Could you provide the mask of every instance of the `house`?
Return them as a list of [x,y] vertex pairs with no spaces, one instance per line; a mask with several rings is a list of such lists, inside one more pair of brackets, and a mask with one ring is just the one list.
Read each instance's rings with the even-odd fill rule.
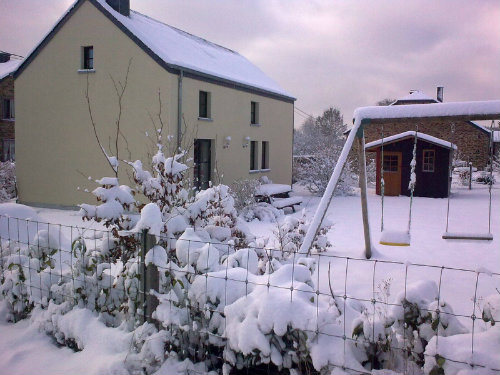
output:
[[0,161],[15,160],[15,112],[14,89],[14,84],[13,73],[23,60],[15,58],[10,53],[0,52]]
[[[417,131],[442,140],[453,143],[457,146],[456,158],[468,162],[472,162],[473,166],[479,169],[484,169],[489,162],[490,154],[490,130],[472,121],[457,121],[452,124],[448,121],[439,121],[435,120],[431,121],[408,119],[407,123],[402,121],[394,122],[388,121],[381,124],[374,124],[365,128],[365,135],[366,143],[372,142],[376,140],[409,131]],[[438,86],[436,99],[430,97],[421,91],[417,90],[411,90],[409,94],[393,102],[390,106],[402,105],[419,104],[432,105],[443,101],[443,88]]]
[[[207,187],[211,181],[229,184],[238,179],[248,179],[266,176],[276,183],[292,183],[293,108],[295,99],[259,69],[238,53],[160,22],[130,9],[128,0],[78,0],[63,16],[49,33],[26,59],[15,74],[17,109],[17,177],[20,202],[36,205],[73,206],[93,199],[80,191],[96,187],[83,176],[95,178],[112,174],[97,144],[86,98],[87,91],[96,131],[105,148],[115,154],[116,122],[120,111],[116,89],[127,86],[121,102],[119,158],[130,160],[147,160],[155,144],[145,134],[151,138],[155,132],[152,120],[159,127],[159,116],[164,124],[163,139],[170,134],[174,143],[188,150],[195,163],[192,173],[199,189]],[[123,167],[122,182],[128,178]]]
[[381,177],[382,172],[381,163],[383,163],[384,195],[393,196],[404,195],[409,196],[411,192],[409,188],[411,173],[411,162],[413,158],[413,152],[416,136],[415,171],[416,182],[413,195],[422,197],[441,198],[447,197],[449,191],[448,187],[450,172],[450,160],[453,156],[453,152],[457,147],[451,143],[423,133],[412,131],[408,131],[368,143],[364,146],[367,152],[376,152],[376,194],[381,195]]

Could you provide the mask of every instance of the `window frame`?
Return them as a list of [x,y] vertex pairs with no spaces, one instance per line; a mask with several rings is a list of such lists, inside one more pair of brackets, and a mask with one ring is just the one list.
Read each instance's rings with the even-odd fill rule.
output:
[[82,46],[82,56],[81,69],[85,71],[89,71],[94,70],[94,49],[93,45],[88,45],[90,46]]
[[1,114],[2,120],[9,120],[11,121],[15,119],[15,103],[14,98],[2,98],[1,103]]
[[251,101],[250,116],[250,124],[252,125],[256,125],[258,126],[260,122],[259,121],[260,114],[259,107],[259,102],[253,101]]
[[[210,120],[211,118],[211,93],[208,91],[203,90],[199,90],[198,111],[198,119],[203,120]],[[204,97],[203,101],[202,97]]]
[[259,158],[258,141],[253,140],[255,141],[250,141],[250,160],[249,171],[252,172],[257,172],[259,171],[259,167],[258,162],[259,164]]
[[433,173],[435,172],[435,159],[436,161],[435,154],[435,150],[433,149],[423,149],[422,152],[422,172]]
[[270,149],[269,145],[269,141],[262,141],[261,160],[261,170],[266,170],[266,171],[270,169],[269,164],[269,153]]
[[[384,154],[383,157],[382,162],[383,172],[386,173],[397,173],[399,169],[398,163],[399,159],[398,155],[394,154]],[[388,162],[389,169],[386,168],[386,164],[385,160],[386,158],[390,159]],[[395,169],[393,168],[394,164],[394,160],[395,162]]]

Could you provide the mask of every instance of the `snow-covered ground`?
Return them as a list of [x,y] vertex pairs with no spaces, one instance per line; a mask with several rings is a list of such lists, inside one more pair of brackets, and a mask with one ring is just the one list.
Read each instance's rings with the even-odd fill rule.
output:
[[[379,245],[381,209],[380,198],[369,190],[369,216],[373,243],[376,248],[371,262],[363,259],[364,245],[360,196],[335,197],[328,211],[327,220],[333,227],[327,237],[332,244],[331,250],[318,257],[319,266],[314,277],[321,292],[329,293],[328,270],[331,266],[330,280],[335,294],[369,301],[383,280],[389,280],[391,287],[389,302],[393,302],[395,296],[403,290],[405,285],[417,280],[432,280],[441,285],[441,298],[451,305],[463,324],[470,329],[472,321],[469,317],[474,314],[475,306],[472,300],[476,293],[480,304],[481,298],[496,293],[495,288],[500,289],[500,277],[487,272],[500,273],[500,183],[493,186],[491,233],[495,238],[491,241],[445,240],[441,238],[446,226],[447,199],[414,198],[412,216],[411,245],[404,248]],[[119,373],[126,354],[126,349],[113,345],[103,337],[92,338],[83,351],[76,353],[67,348],[57,347],[52,339],[41,333],[27,321],[11,324],[5,323],[3,308],[0,304],[0,373],[19,374],[33,373],[46,374],[81,373],[90,374]],[[475,184],[472,191],[455,184],[450,203],[449,232],[483,233],[488,232],[488,186]],[[385,197],[384,228],[405,229],[408,221],[409,197]],[[53,224],[84,226],[98,230],[103,229],[99,225],[87,222],[83,223],[76,212],[36,208],[39,219]],[[296,186],[293,194],[303,196],[304,214],[300,211],[292,215],[312,218],[320,198],[308,195],[300,186]],[[248,224],[251,230],[258,237],[272,237],[277,223],[255,221]],[[168,362],[157,372],[166,374],[186,373],[186,366]],[[107,328],[89,326],[97,332],[102,332]],[[476,324],[476,330],[483,330],[483,322]],[[457,269],[478,270],[482,273],[460,271]],[[61,231],[67,235],[69,228],[61,226]],[[125,332],[115,334],[126,336]]]

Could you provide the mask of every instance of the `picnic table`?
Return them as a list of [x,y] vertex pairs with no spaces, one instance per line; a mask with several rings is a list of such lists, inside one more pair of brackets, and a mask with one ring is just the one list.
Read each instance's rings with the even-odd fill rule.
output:
[[295,205],[300,205],[302,202],[302,198],[298,197],[290,197],[290,193],[292,190],[290,185],[282,184],[264,184],[259,186],[256,191],[255,197],[257,201],[261,202],[265,202],[270,204],[279,209],[283,209],[289,206],[295,213]]

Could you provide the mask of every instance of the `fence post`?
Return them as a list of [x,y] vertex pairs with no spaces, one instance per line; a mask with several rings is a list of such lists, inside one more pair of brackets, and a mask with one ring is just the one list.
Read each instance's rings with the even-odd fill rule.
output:
[[469,162],[469,190],[473,189],[472,188],[472,162]]
[[154,294],[150,293],[152,290],[158,292],[159,290],[159,272],[157,267],[153,264],[146,265],[145,260],[147,252],[154,247],[156,243],[156,239],[154,235],[149,234],[146,228],[142,233],[141,243],[142,241],[141,270],[141,288],[143,297],[142,301],[143,309],[142,323],[146,322],[154,324],[159,329],[159,322],[152,318],[152,314],[156,309],[159,303],[158,299]]

